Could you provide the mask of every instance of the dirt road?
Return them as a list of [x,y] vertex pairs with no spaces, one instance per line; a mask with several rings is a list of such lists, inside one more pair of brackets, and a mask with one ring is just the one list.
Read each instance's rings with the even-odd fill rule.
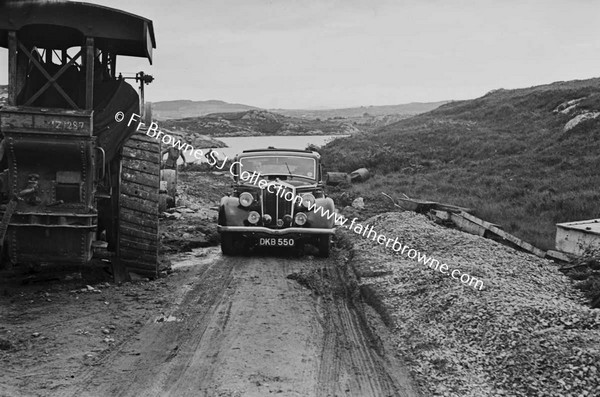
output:
[[180,175],[181,203],[198,210],[179,219],[162,221],[162,241],[166,259],[173,263],[173,272],[163,278],[122,284],[98,283],[87,286],[80,281],[0,286],[0,396],[264,396],[274,394],[284,396],[416,396],[404,368],[392,354],[397,350],[377,314],[361,302],[340,250],[328,260],[279,252],[257,252],[248,257],[223,257],[218,246],[204,247],[213,242],[214,213],[211,209],[229,187],[230,180],[223,176],[198,172]]
[[[54,376],[60,376],[60,370],[29,378],[36,381],[5,390],[7,395],[108,396],[266,396],[272,393],[284,396],[407,396],[415,395],[401,366],[391,358],[383,358],[384,343],[365,326],[365,313],[359,315],[351,298],[353,294],[343,268],[335,258],[324,260],[310,256],[294,257],[261,253],[248,257],[227,258],[222,256],[217,247],[212,247],[175,265],[175,272],[156,292],[156,296],[166,297],[169,302],[161,302],[160,315],[147,315],[145,323],[118,338],[110,349],[103,350],[91,363],[72,367],[70,380],[67,375],[59,383],[47,384]],[[46,376],[46,383],[39,379]]]
[[172,321],[154,322],[146,325],[139,334],[139,339],[124,343],[102,367],[87,374],[87,380],[73,395],[116,395],[121,396],[156,395],[263,396],[273,393],[289,396],[336,396],[340,395],[369,396],[388,396],[403,395],[383,366],[381,360],[369,346],[369,341],[344,299],[333,290],[316,292],[327,294],[315,300],[312,291],[287,278],[291,274],[311,274],[312,269],[319,268],[332,275],[333,262],[263,256],[246,258],[224,258],[216,253],[215,260],[192,270],[187,283],[187,290],[173,306],[169,314]]

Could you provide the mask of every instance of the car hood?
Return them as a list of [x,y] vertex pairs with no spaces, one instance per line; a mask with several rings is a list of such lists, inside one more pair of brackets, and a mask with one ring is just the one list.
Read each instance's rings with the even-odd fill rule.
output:
[[[306,179],[298,178],[294,178],[292,179],[282,179],[278,181],[284,184],[290,185],[296,188],[303,187],[315,187],[318,183],[315,181],[311,181]],[[254,183],[243,182],[242,185],[247,186],[253,186],[258,187],[258,183],[254,184]],[[268,179],[268,183],[277,183],[277,179]]]

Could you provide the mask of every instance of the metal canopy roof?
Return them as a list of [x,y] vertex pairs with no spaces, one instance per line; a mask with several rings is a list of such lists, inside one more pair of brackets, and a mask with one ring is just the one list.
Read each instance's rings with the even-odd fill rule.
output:
[[27,45],[37,46],[43,48],[65,49],[85,44],[85,37],[93,37],[97,48],[121,55],[140,57],[147,57],[152,64],[152,50],[156,45],[152,21],[134,14],[103,6],[81,2],[61,1],[10,1],[0,1],[0,47],[8,47],[8,31],[17,31],[17,37]]

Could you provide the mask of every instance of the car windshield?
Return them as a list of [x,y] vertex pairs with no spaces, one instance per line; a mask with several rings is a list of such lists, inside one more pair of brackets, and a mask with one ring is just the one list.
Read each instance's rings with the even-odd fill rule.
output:
[[240,159],[241,165],[241,172],[246,171],[250,173],[256,172],[262,175],[280,175],[295,176],[313,179],[316,179],[316,162],[314,158],[291,156],[255,156]]

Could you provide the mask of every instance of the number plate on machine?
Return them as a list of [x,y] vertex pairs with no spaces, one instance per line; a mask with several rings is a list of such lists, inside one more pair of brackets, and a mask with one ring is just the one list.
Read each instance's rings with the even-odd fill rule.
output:
[[295,240],[291,238],[260,238],[259,241],[259,245],[262,246],[294,246],[295,242]]

